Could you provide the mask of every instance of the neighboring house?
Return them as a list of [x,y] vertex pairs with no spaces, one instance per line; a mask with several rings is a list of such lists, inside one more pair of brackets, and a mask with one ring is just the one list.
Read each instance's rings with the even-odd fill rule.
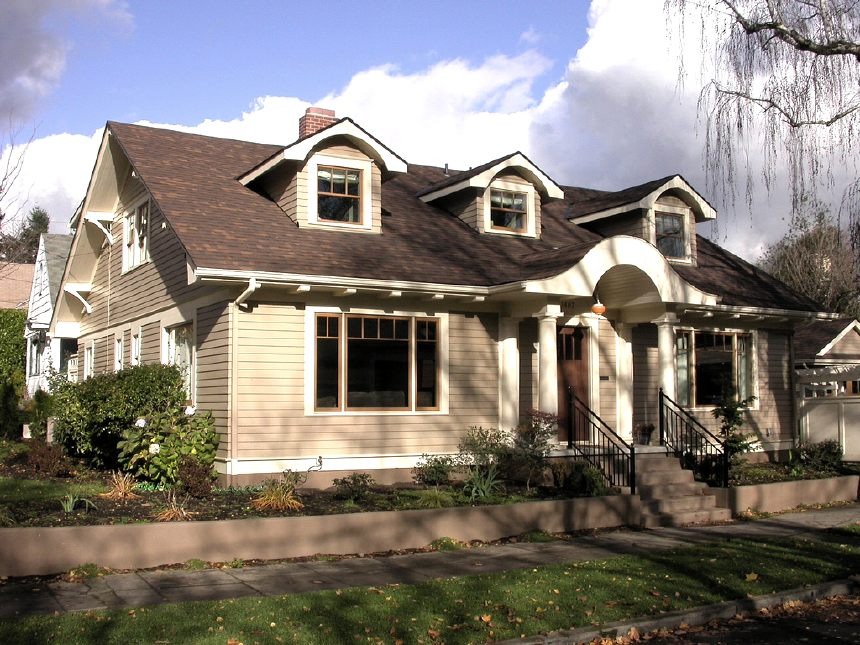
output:
[[72,235],[54,234],[42,234],[40,238],[35,267],[29,294],[29,306],[25,332],[27,343],[26,373],[28,394],[32,396],[39,389],[48,390],[48,374],[51,369],[61,372],[67,371],[69,361],[77,356],[77,338],[53,337],[48,331],[53,313],[72,239]]
[[300,122],[300,138],[289,146],[266,145],[108,122],[87,194],[73,222],[77,229],[51,326],[52,334],[78,338],[80,378],[145,362],[174,362],[186,367],[188,396],[201,409],[212,410],[221,438],[216,466],[226,482],[243,483],[290,468],[305,469],[321,454],[326,474],[371,469],[378,481],[403,480],[422,453],[452,453],[468,426],[513,428],[531,407],[566,416],[568,386],[621,437],[632,438],[635,427],[658,423],[658,388],[714,429],[711,409],[727,390],[756,398],[746,418],[768,452],[786,451],[796,440],[791,341],[794,326],[816,315],[817,306],[751,265],[695,233],[695,226],[717,217],[711,205],[678,174],[615,192],[561,186],[519,151],[463,172],[409,164],[361,127],[326,110],[310,109]]
[[28,298],[34,273],[35,264],[28,264],[6,263],[0,259],[0,309],[26,309],[28,304]]
[[816,320],[802,325],[796,330],[794,347],[797,378],[801,436],[804,440],[815,442],[831,439],[841,443],[846,461],[860,461],[860,321],[848,318],[839,318],[832,320]]

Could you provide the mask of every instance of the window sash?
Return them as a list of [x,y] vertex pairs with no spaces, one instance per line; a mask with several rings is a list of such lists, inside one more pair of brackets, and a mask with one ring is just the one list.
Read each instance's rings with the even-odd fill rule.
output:
[[148,260],[149,201],[145,201],[127,213],[124,220],[124,230],[125,240],[124,257],[126,270],[132,269]]
[[492,228],[521,232],[525,231],[527,218],[527,205],[528,193],[495,189],[491,189],[490,198],[490,216]]
[[686,256],[684,225],[685,220],[684,216],[678,214],[664,213],[657,213],[655,219],[656,245],[658,249],[664,256],[674,258],[682,258]]
[[331,166],[317,166],[317,216],[318,220],[352,224],[362,224],[361,203],[361,170]]
[[316,318],[315,343],[316,350],[314,396],[314,408],[319,411],[422,411],[439,409],[439,320],[434,318],[342,314],[318,314]]
[[193,323],[189,322],[170,328],[168,336],[168,363],[181,367],[183,374],[185,391],[190,402],[195,399],[195,373]]
[[754,394],[753,367],[753,351],[752,334],[743,332],[690,331],[679,331],[676,335],[676,368],[677,398],[680,406],[709,407],[716,405],[727,394],[743,401]]

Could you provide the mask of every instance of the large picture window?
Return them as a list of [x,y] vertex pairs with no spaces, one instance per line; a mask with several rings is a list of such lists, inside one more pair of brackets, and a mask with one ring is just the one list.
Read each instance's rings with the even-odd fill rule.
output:
[[319,314],[316,318],[316,333],[315,408],[319,410],[436,410],[439,404],[438,377],[438,320],[430,318],[341,314]]
[[752,345],[751,335],[747,333],[691,331],[680,331],[676,337],[677,379],[678,383],[678,404],[685,406],[713,406],[719,404],[724,398],[735,397],[741,400],[749,398],[753,394]]

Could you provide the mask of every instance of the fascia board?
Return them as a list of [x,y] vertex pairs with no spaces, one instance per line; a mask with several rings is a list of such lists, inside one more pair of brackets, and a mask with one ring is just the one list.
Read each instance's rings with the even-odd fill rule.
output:
[[824,356],[830,352],[845,336],[853,330],[860,334],[860,322],[853,320],[838,334],[815,355],[818,356]]

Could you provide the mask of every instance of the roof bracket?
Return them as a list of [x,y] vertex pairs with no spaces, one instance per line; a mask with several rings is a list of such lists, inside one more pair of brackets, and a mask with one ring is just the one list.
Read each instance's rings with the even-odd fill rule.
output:
[[92,305],[80,294],[91,292],[92,286],[88,284],[67,283],[64,287],[64,291],[78,299],[83,305],[86,313],[88,314],[92,313]]
[[109,244],[113,245],[114,241],[113,236],[108,227],[113,220],[113,213],[88,211],[84,216],[84,220],[93,224],[104,234]]

